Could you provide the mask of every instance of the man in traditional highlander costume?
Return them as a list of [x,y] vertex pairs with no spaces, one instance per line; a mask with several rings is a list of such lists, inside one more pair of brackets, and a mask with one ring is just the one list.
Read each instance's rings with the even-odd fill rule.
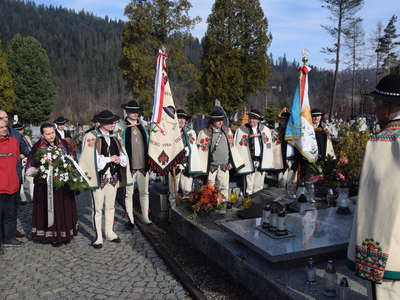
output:
[[141,108],[136,101],[133,100],[121,106],[125,111],[127,116],[122,124],[118,124],[123,128],[117,129],[122,139],[122,142],[126,149],[128,155],[133,185],[126,188],[125,205],[126,212],[131,222],[126,226],[130,229],[133,229],[134,225],[133,206],[133,199],[135,186],[138,188],[143,222],[149,225],[151,222],[148,216],[149,206],[149,179],[148,150],[149,136],[148,129],[141,123],[139,119]]
[[113,226],[115,210],[115,200],[118,187],[131,184],[132,180],[130,173],[129,161],[125,149],[116,136],[113,131],[116,123],[120,118],[107,110],[99,113],[96,117],[96,121],[100,124],[99,127],[91,131],[84,136],[82,152],[79,163],[80,167],[87,173],[90,179],[89,186],[93,191],[93,204],[94,228],[96,232],[96,239],[92,245],[96,249],[102,248],[103,241],[102,230],[102,221],[103,209],[105,214],[105,238],[112,242],[119,243],[121,240],[113,230]]
[[330,134],[328,133],[326,128],[323,127],[321,121],[323,113],[318,109],[313,109],[311,112],[314,129],[318,147],[318,155],[319,159],[323,159],[324,158],[328,155],[335,157],[335,155],[332,143],[330,138]]
[[217,181],[225,202],[228,201],[229,175],[229,171],[232,167],[237,170],[243,167],[243,163],[241,158],[237,151],[237,148],[234,144],[234,137],[232,131],[227,127],[223,125],[224,113],[221,107],[216,106],[210,114],[210,123],[208,127],[200,131],[197,139],[197,143],[199,150],[201,169],[202,174],[208,174],[208,183],[215,185]]
[[235,145],[238,150],[237,150],[244,163],[244,167],[239,170],[238,173],[246,176],[245,179],[245,194],[249,196],[258,191],[262,190],[264,186],[265,171],[269,171],[274,170],[274,159],[272,145],[272,137],[270,129],[266,126],[259,123],[263,118],[262,114],[257,109],[252,109],[249,114],[249,122],[238,129],[235,134]]
[[180,187],[184,197],[187,196],[192,190],[192,179],[191,175],[198,174],[200,173],[200,163],[198,153],[198,149],[196,143],[196,134],[194,130],[188,127],[187,121],[191,118],[184,110],[178,108],[177,112],[177,116],[180,130],[185,149],[185,157],[183,163],[177,165],[175,169],[175,174],[169,174],[169,186],[170,194],[169,199],[171,207],[174,207],[176,204],[176,196]]
[[387,300],[395,300],[400,299],[400,191],[399,183],[400,179],[400,75],[389,75],[380,80],[373,94],[376,106],[375,113],[383,129],[380,133],[371,137],[367,144],[364,158],[359,190],[358,199],[351,236],[348,249],[348,257],[352,263],[358,276],[371,281],[370,299]]

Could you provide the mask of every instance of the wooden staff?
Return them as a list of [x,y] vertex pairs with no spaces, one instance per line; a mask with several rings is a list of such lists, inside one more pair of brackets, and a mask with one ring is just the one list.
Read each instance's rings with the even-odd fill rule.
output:
[[297,186],[299,186],[301,182],[301,174],[302,168],[301,164],[301,160],[299,157],[297,164]]
[[176,168],[175,166],[172,170],[172,174],[173,188],[173,192],[175,197],[176,205],[176,206],[180,206],[181,202],[180,200],[181,200],[178,194],[177,188],[176,185]]

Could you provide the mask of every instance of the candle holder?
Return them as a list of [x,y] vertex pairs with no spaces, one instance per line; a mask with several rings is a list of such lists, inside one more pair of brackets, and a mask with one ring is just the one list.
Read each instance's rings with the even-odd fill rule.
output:
[[349,292],[349,286],[348,281],[346,277],[343,277],[340,282],[339,293],[339,300],[348,300]]
[[283,209],[278,213],[277,220],[277,229],[275,234],[278,236],[284,236],[288,235],[288,231],[286,227],[286,218],[287,218],[285,209]]
[[271,210],[271,206],[270,204],[266,204],[264,208],[262,214],[262,227],[266,229],[269,229],[271,225],[270,226]]
[[274,232],[277,230],[278,222],[278,210],[276,206],[274,205],[272,205],[271,213],[270,218],[270,225],[267,231]]
[[306,265],[306,284],[311,285],[317,284],[316,283],[316,272],[314,264],[313,258],[309,258]]
[[336,292],[337,284],[337,275],[336,270],[334,264],[332,260],[329,260],[327,264],[325,269],[324,282],[324,290],[323,294],[327,297],[336,297],[337,291]]
[[336,200],[338,208],[337,209],[337,214],[344,215],[348,215],[352,214],[352,213],[349,207],[350,201],[349,196],[348,198],[349,189],[346,187],[340,187],[339,190],[339,194],[337,200]]

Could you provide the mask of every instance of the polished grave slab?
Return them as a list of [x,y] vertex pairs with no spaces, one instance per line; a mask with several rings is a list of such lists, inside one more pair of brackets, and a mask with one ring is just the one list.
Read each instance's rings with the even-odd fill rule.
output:
[[287,217],[287,228],[296,236],[285,239],[273,239],[268,236],[255,227],[261,225],[261,218],[257,218],[225,222],[220,224],[224,229],[230,233],[239,241],[271,262],[275,263],[324,254],[332,253],[346,249],[349,240],[353,219],[353,215],[340,215],[336,214],[336,208],[332,207],[324,209],[304,211],[300,213],[290,214]]

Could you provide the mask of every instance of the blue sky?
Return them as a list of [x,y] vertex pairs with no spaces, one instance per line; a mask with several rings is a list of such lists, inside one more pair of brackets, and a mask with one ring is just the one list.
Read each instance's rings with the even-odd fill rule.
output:
[[[311,64],[326,68],[333,68],[326,61],[326,56],[321,53],[321,48],[333,44],[327,33],[321,28],[320,24],[329,24],[329,14],[326,9],[321,7],[322,2],[319,0],[259,0],[262,6],[269,23],[269,29],[273,36],[273,41],[269,50],[275,58],[281,56],[285,53],[287,57],[290,61],[294,59],[301,60],[301,52],[303,48],[307,48],[311,53],[309,58]],[[79,11],[83,9],[99,16],[104,16],[108,15],[110,18],[126,20],[123,13],[125,7],[129,0],[33,0],[39,4],[61,6],[74,9]],[[377,22],[382,21],[385,27],[391,15],[395,14],[400,17],[400,5],[399,0],[365,0],[365,5],[358,15],[364,19],[363,26],[367,38],[375,29]],[[192,34],[197,37],[201,38],[204,34],[207,28],[206,20],[208,15],[211,11],[214,0],[191,0],[193,7],[191,11],[191,16],[200,16],[203,21],[193,29]],[[400,19],[397,27],[400,32]]]

